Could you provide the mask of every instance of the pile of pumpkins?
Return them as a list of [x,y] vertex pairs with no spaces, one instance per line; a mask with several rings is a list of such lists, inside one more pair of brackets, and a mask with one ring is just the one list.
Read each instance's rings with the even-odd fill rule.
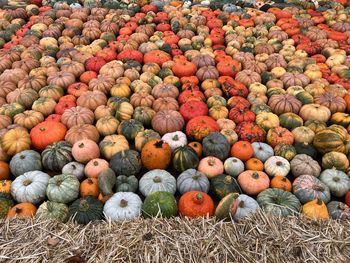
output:
[[42,5],[36,0],[24,8],[0,11],[0,218],[39,217],[64,221],[70,218],[82,224],[101,219],[123,220],[140,217],[172,217],[178,215],[190,217],[214,216],[218,219],[239,220],[259,210],[279,216],[292,216],[302,214],[314,219],[350,219],[350,184],[349,169],[350,139],[350,8],[335,0],[332,9],[324,11],[291,7],[283,9],[271,8],[266,12],[247,8],[237,12],[214,10],[203,6],[183,7],[181,2],[174,1],[160,9],[144,0],[129,4],[128,8],[115,9],[111,6],[96,7],[72,5],[59,1],[52,1],[53,7]]

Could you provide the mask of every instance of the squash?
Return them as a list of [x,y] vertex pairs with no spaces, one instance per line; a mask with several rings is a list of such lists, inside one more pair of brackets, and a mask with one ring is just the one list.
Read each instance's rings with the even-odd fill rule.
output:
[[52,171],[61,171],[62,168],[67,164],[72,161],[73,161],[72,152],[72,146],[68,143],[65,141],[60,141],[52,144],[46,147],[44,151],[41,154],[42,159],[42,163],[45,169]]
[[37,204],[44,200],[46,196],[46,189],[48,185],[50,177],[49,175],[43,172],[39,171],[30,171],[32,172],[27,172],[19,176],[12,182],[11,187],[11,194],[16,201],[20,203],[23,202],[27,202]]
[[67,203],[71,202],[76,199],[79,195],[79,188],[80,184],[77,178],[73,175],[69,175],[61,174],[62,175],[57,175],[51,178],[48,183],[46,190],[46,194],[49,200],[52,201],[62,203]]
[[278,156],[273,156],[266,160],[266,161],[264,164],[264,169],[266,173],[270,176],[274,177],[275,176],[287,176],[290,170],[290,163],[285,158]]
[[103,203],[94,197],[88,196],[89,197],[80,198],[74,201],[69,207],[69,217],[75,222],[79,224],[87,224],[92,221],[97,220],[101,220],[103,217]]
[[40,154],[35,151],[31,150],[26,150],[16,154],[11,160],[9,164],[11,172],[15,177],[17,177],[27,172],[34,171],[41,171],[42,169],[42,165],[41,158]]
[[278,156],[282,157],[289,161],[293,159],[297,153],[297,152],[294,146],[289,144],[278,144],[274,149],[274,153],[277,157]]
[[32,142],[33,147],[38,150],[43,150],[49,145],[55,142],[61,141],[65,139],[65,137],[67,129],[63,124],[58,122],[44,121],[33,128],[30,133],[30,138]]
[[252,145],[254,153],[253,156],[258,159],[264,162],[269,158],[274,155],[274,153],[273,148],[269,145],[265,143],[259,142],[254,142],[250,145]]
[[215,177],[224,172],[224,166],[221,160],[215,157],[204,157],[199,163],[198,167],[198,171],[202,172],[210,179]]
[[270,187],[272,188],[276,188],[281,189],[285,191],[291,192],[292,190],[292,185],[288,178],[284,176],[276,176],[274,177],[273,177],[270,183]]
[[125,136],[126,139],[129,140],[134,140],[138,132],[140,132],[144,130],[144,128],[141,122],[137,120],[132,119],[128,120],[122,121],[118,127],[118,134]]
[[293,145],[298,155],[299,154],[304,154],[308,155],[314,159],[316,159],[318,154],[317,150],[315,148],[312,144],[302,143],[297,143]]
[[320,199],[318,199],[310,201],[303,205],[302,212],[307,218],[315,220],[325,219],[329,219],[329,216],[327,207],[325,203]]
[[185,146],[178,147],[173,153],[173,156],[172,163],[176,171],[181,172],[182,172],[188,169],[195,168],[196,168],[199,162],[199,158],[196,152],[189,146],[185,145]]
[[290,161],[291,171],[294,177],[298,177],[305,174],[311,175],[318,178],[321,172],[321,168],[317,161],[305,154],[298,154]]
[[224,198],[224,197],[230,193],[241,193],[241,190],[233,176],[222,174],[218,176],[217,176],[212,179],[210,183],[211,187],[211,192],[220,199]]
[[239,221],[258,212],[260,209],[260,207],[256,200],[249,196],[244,194],[240,194],[237,199],[238,202],[236,211],[233,215],[233,219],[236,221]]
[[116,192],[136,192],[138,188],[138,181],[136,177],[132,175],[132,176],[119,175],[116,179],[115,188]]
[[186,134],[180,131],[176,131],[176,132],[167,133],[162,136],[162,140],[167,143],[168,143],[172,151],[172,152],[179,147],[181,147],[187,145],[187,139]]
[[218,158],[223,161],[229,156],[230,148],[229,144],[225,136],[218,132],[213,132],[204,138],[202,142],[204,156],[213,156]]
[[156,191],[147,196],[144,201],[142,208],[142,213],[145,218],[160,217],[165,218],[169,218],[173,217],[177,215],[177,205],[175,197],[170,193],[168,192]]
[[55,220],[60,222],[64,222],[68,216],[69,210],[67,205],[65,204],[55,202],[47,201],[41,204],[38,208],[35,217],[40,219],[43,220]]
[[337,220],[349,220],[350,218],[350,207],[344,203],[336,201],[332,201],[328,203],[327,206],[328,211],[331,218]]
[[176,179],[168,172],[164,170],[159,169],[155,169],[153,170],[148,172],[144,174],[141,178],[139,182],[139,189],[141,193],[145,196],[147,196],[154,192],[160,191],[164,192],[168,192],[172,194],[176,193]]
[[95,159],[93,159],[88,162],[85,167],[84,170],[85,175],[89,178],[97,178],[100,174],[100,173],[109,168],[109,164],[106,160],[97,158]]
[[232,218],[236,212],[237,210],[239,193],[232,193],[227,195],[222,199],[220,201],[216,208],[215,213],[215,215],[216,219],[220,220],[224,220]]
[[294,180],[293,185],[293,192],[295,195],[300,201],[303,204],[316,199],[320,199],[326,203],[327,203],[331,200],[330,190],[328,186],[317,178],[311,175],[302,175],[300,176]]
[[[150,129],[147,129],[138,133],[137,134],[135,138],[135,147],[137,151],[141,152],[142,149],[145,144],[149,141],[153,139],[159,139],[161,138],[159,134],[159,133],[156,132]],[[187,138],[186,139],[187,141]],[[170,146],[171,148],[171,145]]]
[[141,214],[142,205],[143,205],[142,201],[138,195],[134,193],[130,192],[118,192],[109,199],[106,202],[103,209],[103,212],[107,219],[116,220],[122,220],[133,219],[138,218]]
[[299,116],[293,113],[284,113],[279,116],[280,125],[285,128],[291,131],[292,130],[298,127],[303,125],[303,119]]
[[309,128],[302,126],[301,126],[292,130],[292,132],[294,136],[295,143],[312,143],[313,139],[314,139],[315,133]]
[[80,185],[80,195],[81,197],[92,196],[96,198],[98,197],[100,193],[99,189],[98,182],[97,178],[88,178],[84,180],[83,180]]
[[105,159],[109,160],[116,154],[124,150],[128,150],[129,148],[129,144],[126,138],[122,135],[109,135],[104,138],[99,144],[100,151],[102,155]]
[[343,197],[350,189],[350,179],[347,174],[341,171],[339,171],[334,168],[332,169],[327,169],[323,171],[320,175],[319,179],[328,187],[332,195],[336,197]]
[[258,195],[256,199],[259,205],[264,211],[264,212],[272,214],[272,215],[285,217],[294,215],[298,214],[301,208],[301,204],[297,197],[290,192],[275,188],[271,188],[263,191]]
[[215,208],[214,203],[210,196],[207,194],[203,192],[195,191],[189,191],[191,192],[187,192],[181,196],[178,205],[179,214],[182,216],[191,217],[189,218],[202,217],[206,217],[214,215]]
[[1,143],[2,149],[9,155],[14,155],[25,150],[29,150],[30,148],[31,143],[31,139],[28,133],[25,129],[21,128],[14,128],[14,129],[7,131],[2,138]]
[[182,172],[177,179],[177,189],[180,193],[181,194],[192,191],[198,191],[207,193],[208,192],[210,187],[210,183],[208,179],[205,174],[201,172],[194,169],[189,169]]
[[341,171],[346,171],[349,166],[349,161],[346,155],[342,153],[338,152],[329,152],[322,156],[322,168],[325,169],[329,169],[334,168]]
[[25,203],[20,203],[16,205],[9,209],[7,216],[8,219],[20,219],[31,218],[35,216],[37,209],[32,203],[24,202]]
[[185,124],[185,122],[182,116],[179,112],[172,110],[161,110],[156,113],[152,120],[152,128],[160,134],[163,135],[167,133],[174,132],[182,130],[182,129]]
[[350,138],[345,128],[341,126],[337,125],[332,125],[327,128],[317,133],[316,134],[314,138],[313,143],[314,147],[322,154],[329,153],[327,152],[335,151],[347,154],[349,152],[350,142]]
[[246,161],[253,157],[254,151],[254,150],[250,142],[244,141],[240,140],[242,141],[238,141],[235,143],[233,145],[230,152],[232,157],[235,157],[243,161]]
[[116,183],[116,176],[113,170],[109,168],[103,171],[102,171],[98,177],[98,184],[100,192],[105,196],[112,195],[113,193],[113,189]]
[[76,162],[71,162],[67,164],[62,168],[62,174],[70,174],[76,176],[76,178],[80,181],[84,178],[85,174],[84,173],[84,168],[85,168],[83,164]]
[[113,155],[110,161],[110,167],[116,174],[117,175],[126,175],[128,176],[133,175],[137,175],[141,169],[141,159],[140,155],[137,151],[131,150],[125,150]]
[[86,164],[87,163],[92,159],[98,158],[100,155],[100,151],[98,146],[97,143],[92,140],[88,139],[83,139],[74,143],[73,147],[72,148],[72,155],[76,161]]
[[245,167],[243,162],[239,159],[235,157],[231,157],[227,159],[226,159],[224,163],[224,168],[226,173],[234,177],[236,177],[244,171]]
[[324,106],[317,104],[307,104],[303,106],[302,106],[299,113],[300,117],[305,121],[310,120],[315,120],[327,122],[331,116],[331,111],[325,106]]
[[268,131],[267,136],[267,142],[273,147],[277,146],[279,144],[293,144],[294,140],[294,135],[289,131],[285,128],[281,127],[276,127],[278,128],[273,128]]
[[270,180],[266,173],[265,173],[261,171],[256,171],[248,170],[243,172],[239,175],[237,180],[243,192],[250,195],[256,195],[268,188],[270,184]]
[[146,143],[142,149],[141,153],[141,157],[142,163],[144,167],[150,170],[155,169],[166,169],[170,163],[171,159],[171,149],[169,145],[163,141],[158,139],[153,139]]

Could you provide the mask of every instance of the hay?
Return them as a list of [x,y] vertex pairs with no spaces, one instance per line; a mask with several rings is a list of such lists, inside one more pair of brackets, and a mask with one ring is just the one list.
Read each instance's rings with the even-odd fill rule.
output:
[[0,262],[149,262],[170,263],[181,262],[336,262],[349,262],[350,256],[350,222],[327,221],[319,222],[297,218],[275,218],[260,213],[239,223],[225,222],[216,222],[212,219],[200,219],[192,220],[177,218],[166,220],[157,219],[149,220],[142,219],[128,222],[97,222],[84,226],[77,225],[70,222],[65,224],[56,222],[33,220],[0,221]]

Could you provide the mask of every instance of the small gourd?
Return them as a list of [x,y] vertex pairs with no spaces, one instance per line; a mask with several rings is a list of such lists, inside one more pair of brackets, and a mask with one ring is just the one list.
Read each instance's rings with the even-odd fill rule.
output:
[[325,169],[320,175],[319,179],[326,185],[327,185],[332,195],[336,197],[343,197],[350,189],[350,180],[349,176],[345,173],[341,171],[334,169]]
[[92,221],[97,220],[101,220],[103,217],[103,203],[94,197],[89,196],[87,197],[81,198],[76,200],[70,205],[69,210],[69,217],[73,219],[76,223],[83,224],[87,224]]
[[221,199],[230,193],[241,193],[241,190],[235,178],[229,175],[222,174],[212,179],[211,180],[211,190],[214,194],[216,196],[220,199]]
[[171,150],[173,151],[179,147],[187,145],[187,135],[180,131],[176,131],[176,132],[167,133],[163,135],[162,140],[170,145]]
[[302,212],[307,218],[316,220],[325,219],[329,219],[329,215],[327,207],[325,203],[320,199],[317,199],[310,201],[303,205]]
[[67,164],[62,168],[62,174],[70,174],[76,176],[76,178],[80,181],[82,181],[84,177],[85,176],[84,171],[85,166],[83,164],[76,162],[71,162]]
[[101,172],[98,178],[98,184],[100,192],[105,196],[112,195],[113,193],[113,189],[116,183],[116,176],[113,170],[109,168]]
[[64,222],[66,219],[68,215],[69,211],[68,207],[66,204],[48,201],[46,201],[40,205],[35,216],[37,218],[39,218],[43,220],[56,220],[60,222]]

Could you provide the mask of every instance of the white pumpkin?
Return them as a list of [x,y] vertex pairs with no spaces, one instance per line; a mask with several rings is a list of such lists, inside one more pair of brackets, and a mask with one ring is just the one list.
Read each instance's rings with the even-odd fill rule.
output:
[[188,169],[181,173],[177,179],[177,188],[181,195],[182,194],[183,194],[190,191],[199,191],[207,193],[208,192],[210,187],[210,183],[209,180],[205,174],[201,172],[194,169]]
[[70,174],[76,176],[79,181],[81,181],[84,177],[85,176],[84,171],[84,165],[78,162],[71,162],[67,164],[62,168],[62,174]]
[[37,204],[44,200],[46,196],[46,191],[49,181],[51,177],[47,174],[43,172],[39,171],[31,171],[23,174],[18,177],[12,182],[11,189],[11,194],[16,201],[20,203],[25,202],[29,202],[35,204]]
[[179,147],[187,145],[187,138],[186,134],[180,131],[176,131],[176,132],[167,133],[163,135],[162,140],[169,144],[172,151],[173,151]]
[[334,169],[325,169],[320,175],[319,179],[325,184],[329,187],[331,194],[337,197],[343,197],[350,189],[350,180],[349,176],[345,173],[341,171]]
[[257,142],[253,142],[252,145],[254,153],[254,157],[264,162],[269,158],[272,156],[274,156],[274,152],[272,147],[269,145],[265,143]]
[[244,194],[242,194],[237,198],[238,202],[237,208],[236,212],[233,217],[234,220],[238,221],[250,215],[255,213],[260,209],[259,205],[256,200],[249,196]]
[[266,173],[270,176],[287,176],[290,170],[290,165],[289,161],[282,157],[278,156],[273,156],[269,158],[268,158],[264,164],[264,169]]
[[235,157],[231,157],[227,159],[226,160],[224,163],[224,168],[226,173],[232,176],[236,177],[244,171],[245,167],[243,162],[239,159]]
[[176,190],[176,180],[174,176],[173,176],[168,172],[164,170],[159,169],[155,169],[148,172],[142,176],[139,182],[139,189],[141,193],[145,196],[147,196],[152,193],[154,192],[161,191],[169,192],[173,194],[175,194]]
[[111,198],[106,201],[103,211],[107,219],[115,220],[119,220],[134,219],[139,217],[141,213],[142,203],[143,205],[141,198],[137,194],[130,192],[119,192],[114,194]]

